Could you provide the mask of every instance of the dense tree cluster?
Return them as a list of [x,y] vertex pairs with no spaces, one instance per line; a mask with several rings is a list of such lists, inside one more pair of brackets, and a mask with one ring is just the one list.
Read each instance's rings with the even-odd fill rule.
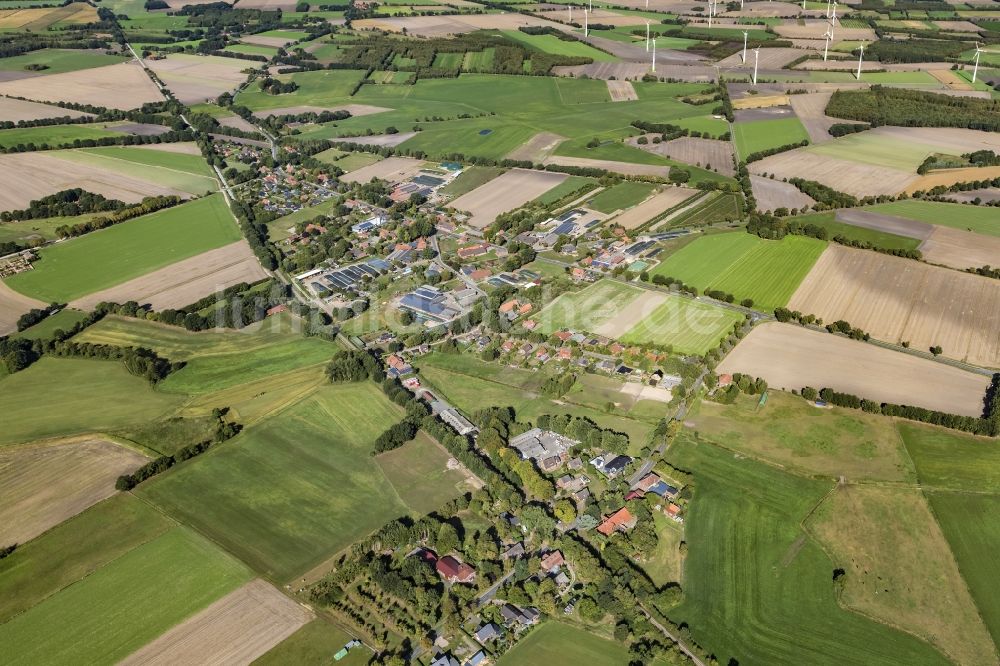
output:
[[336,383],[365,381],[369,379],[376,380],[382,376],[382,367],[378,359],[366,351],[349,350],[338,353],[326,366],[326,374],[329,380]]
[[798,142],[774,147],[752,153],[746,156],[745,163],[749,163],[763,159],[769,156],[806,146],[810,143],[808,139],[804,139]]
[[875,85],[868,91],[856,91],[840,90],[834,92],[826,108],[826,114],[835,117],[867,122],[874,126],[888,125],[918,127],[956,127],[995,132],[1000,131],[1000,100],[952,96],[902,88],[892,88]]
[[16,220],[42,219],[53,217],[71,217],[87,213],[119,210],[127,205],[123,201],[107,199],[102,195],[88,192],[80,187],[61,191],[30,202],[27,209],[0,212],[0,221],[6,222]]
[[895,63],[936,62],[954,58],[972,47],[970,43],[956,40],[936,39],[896,39],[889,37],[883,37],[865,47],[865,54],[868,58],[889,64]]
[[821,183],[814,181],[796,177],[788,179],[788,182],[821,204],[816,209],[854,207],[860,203],[854,196],[840,192]]

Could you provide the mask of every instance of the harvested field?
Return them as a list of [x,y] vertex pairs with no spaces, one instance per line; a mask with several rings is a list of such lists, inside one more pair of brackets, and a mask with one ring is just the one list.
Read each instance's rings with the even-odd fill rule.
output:
[[910,405],[970,416],[980,416],[989,378],[929,360],[791,324],[770,322],[756,326],[718,366],[718,373],[740,372],[764,378],[771,387],[791,391],[807,386],[818,388],[827,387],[877,401]]
[[259,9],[267,11],[273,11],[277,9],[288,12],[293,12],[298,0],[239,0],[243,9]]
[[137,62],[131,61],[112,65],[0,83],[0,94],[49,102],[65,101],[81,104],[88,104],[124,110],[134,109],[148,102],[162,102],[162,95]]
[[[585,75],[593,79],[607,80],[613,77],[619,80],[639,80],[645,75],[650,73],[650,65],[644,62],[596,62],[584,65],[564,66],[553,67],[552,72],[558,76],[568,76],[581,77]],[[657,75],[682,81],[701,82],[715,82],[717,73],[713,67],[701,65],[673,65],[657,62]],[[658,62],[661,53],[657,52]]]
[[292,115],[296,115],[306,113],[321,113],[325,111],[335,112],[340,111],[346,111],[350,113],[352,117],[363,116],[390,111],[394,109],[385,107],[362,104],[348,104],[329,107],[324,107],[305,105],[285,107],[263,110],[255,112],[255,115],[264,118],[273,116]]
[[977,33],[983,28],[969,21],[955,21],[939,20],[932,23],[943,31],[966,32]]
[[[768,120],[775,120],[794,117],[794,113],[787,103],[784,105],[777,105],[759,106],[747,108],[735,108],[734,113],[734,121],[740,123]],[[786,95],[781,97],[771,97],[772,100],[787,99]]]
[[245,241],[239,241],[180,261],[110,288],[90,294],[73,302],[73,307],[88,310],[93,308],[100,302],[124,302],[132,300],[142,304],[148,304],[157,310],[182,307],[191,304],[205,296],[242,282],[254,282],[268,276]]
[[727,176],[735,176],[733,148],[732,143],[728,141],[690,137],[682,137],[667,142],[638,144],[637,137],[628,140],[628,144],[654,154],[659,155],[682,162],[713,170]]
[[[790,104],[789,95],[781,95],[767,95],[749,96],[733,101],[733,108],[738,112],[750,109],[770,109],[773,107],[786,107]],[[755,117],[746,114],[742,117],[737,116],[736,120],[754,120],[768,117],[770,116],[761,116]],[[780,109],[781,115],[788,115],[788,109]]]
[[972,84],[959,76],[953,71],[945,69],[937,69],[927,72],[940,82],[946,85],[951,89],[958,90],[973,90]]
[[267,652],[313,618],[310,612],[263,580],[257,579],[228,594],[173,628],[120,662],[120,666],[191,664],[249,664]]
[[919,248],[925,260],[931,263],[940,264],[961,270],[986,266],[1000,266],[1000,238],[942,226],[934,226],[932,231]]
[[820,93],[813,93],[790,95],[789,100],[792,108],[805,128],[812,143],[819,143],[833,139],[828,130],[831,126],[841,121],[825,115],[825,109],[833,93]]
[[543,194],[564,181],[569,175],[560,173],[529,170],[517,168],[511,170],[451,202],[450,207],[462,211],[466,211],[472,214],[468,224],[478,228],[484,228],[493,222],[498,215],[513,210]]
[[627,230],[638,228],[666,211],[679,205],[699,193],[701,191],[682,187],[670,187],[649,198],[614,218],[612,224],[621,226]]
[[992,166],[990,167],[977,167],[937,170],[917,178],[909,184],[904,191],[911,194],[918,191],[926,191],[938,186],[948,186],[958,183],[992,179],[1000,177],[1000,166]]
[[635,101],[639,99],[635,90],[630,81],[612,80],[607,80],[607,86],[612,102]]
[[59,159],[51,153],[34,152],[0,155],[0,167],[6,178],[5,186],[0,192],[0,211],[25,209],[31,201],[67,189],[79,187],[91,192],[130,203],[137,203],[147,196],[174,195],[188,197],[187,193],[121,174],[97,169],[90,165]]
[[558,155],[554,155],[545,159],[543,163],[560,165],[602,169],[626,175],[647,175],[668,178],[669,166],[647,165],[607,160],[574,157]]
[[272,36],[246,35],[239,38],[241,43],[280,48],[295,41],[294,39],[286,37]]
[[31,120],[68,117],[72,118],[91,117],[92,114],[56,106],[5,97],[0,97],[0,121],[17,122]]
[[[784,38],[795,39],[814,39],[818,36],[822,36],[828,27],[826,19],[819,18],[815,19],[805,19],[802,25],[795,23],[786,23],[774,26],[775,33]],[[849,28],[838,25],[836,29],[838,40],[857,41],[863,41],[870,42],[876,39],[875,31],[870,28]],[[798,7],[793,13],[798,14]]]
[[947,193],[942,196],[950,200],[961,203],[971,203],[978,198],[982,202],[987,202],[1000,201],[1000,188],[984,188],[982,189]]
[[836,221],[873,230],[922,240],[926,240],[934,230],[934,226],[923,222],[857,209],[837,210],[835,215]]
[[524,144],[509,153],[506,157],[512,160],[523,160],[535,162],[541,162],[550,156],[559,144],[567,138],[551,132],[542,132],[537,134]]
[[940,344],[945,356],[988,367],[1000,367],[1000,281],[877,253],[832,244],[825,251],[788,303],[789,309],[814,314],[829,322],[842,319],[870,333],[874,338],[895,343],[909,341],[914,349],[925,350]]
[[223,93],[235,90],[248,77],[242,71],[257,67],[260,63],[232,58],[213,56],[201,56],[182,54],[172,54],[161,60],[147,60],[146,63],[181,102],[189,104],[211,101]]
[[117,477],[133,471],[148,461],[146,456],[103,439],[83,437],[54,443],[17,447],[0,451],[0,486],[4,500],[0,506],[0,543],[5,546],[24,543],[113,494]]
[[221,126],[237,129],[246,132],[258,132],[257,128],[246,120],[239,116],[235,115],[217,119]]
[[[905,143],[917,143],[947,154],[959,155],[980,150],[991,150],[1000,153],[1000,136],[996,133],[960,128],[933,128],[884,126],[863,132],[869,137],[877,137]],[[990,167],[978,170],[985,174]],[[983,175],[982,178],[993,178],[995,175]]]
[[[646,19],[642,16],[621,14],[605,9],[593,9],[590,13],[590,19],[591,23],[603,24],[617,26],[636,26],[645,24]],[[566,7],[559,7],[558,9],[539,11],[538,14],[544,16],[551,16],[552,20],[563,21],[567,19]]]
[[73,3],[64,6],[19,8],[15,9],[0,9],[0,29],[6,30],[43,31],[56,24],[85,24],[97,22],[98,18],[96,9],[90,5]]
[[190,142],[163,143],[145,144],[141,146],[126,146],[125,149],[143,149],[189,155],[201,156],[201,152],[196,143]]
[[799,190],[793,185],[777,180],[755,175],[750,176],[753,193],[757,203],[757,211],[773,211],[779,208],[785,208],[789,210],[795,208],[802,209],[815,203],[813,199]]
[[[162,125],[146,123],[123,123],[107,127],[116,131],[139,136],[158,136],[170,131],[169,127]],[[162,144],[154,144],[158,146]]]
[[908,185],[917,179],[917,175],[894,169],[851,161],[814,153],[805,148],[800,148],[768,157],[748,165],[750,172],[757,175],[772,174],[778,179],[800,177],[816,181],[840,191],[859,197],[883,194],[894,195],[906,189]]
[[402,132],[394,134],[370,135],[355,137],[351,137],[344,140],[351,143],[368,146],[380,146],[395,147],[416,136],[417,132]]
[[[759,60],[758,67],[762,70],[772,70],[782,69],[789,63],[804,55],[801,49],[783,47],[779,48],[772,48],[762,47],[759,52]],[[717,63],[720,68],[743,68],[747,67],[742,60],[742,49],[736,53],[725,58]],[[754,59],[753,51],[747,50],[747,63],[752,67]]]
[[46,307],[48,304],[21,294],[9,288],[4,282],[0,282],[0,335],[6,335],[16,331],[16,325],[19,317],[34,308]]
[[417,175],[423,166],[424,162],[416,159],[403,157],[390,157],[374,164],[347,173],[340,179],[350,183],[367,183],[376,178],[388,181],[393,183],[397,183]]

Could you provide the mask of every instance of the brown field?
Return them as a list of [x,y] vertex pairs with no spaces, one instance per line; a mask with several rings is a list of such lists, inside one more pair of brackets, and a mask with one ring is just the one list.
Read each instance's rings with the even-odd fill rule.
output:
[[529,161],[536,163],[541,162],[551,155],[558,145],[567,138],[551,132],[541,132],[532,137],[529,141],[510,152],[506,157],[508,159],[522,161],[520,160]]
[[239,116],[234,115],[232,116],[219,118],[217,119],[220,125],[241,130],[247,132],[258,132],[257,128],[253,125]]
[[[650,65],[645,62],[596,62],[590,64],[582,65],[553,67],[552,72],[557,76],[573,76],[578,77],[585,76],[595,79],[607,80],[612,77],[624,80],[639,80],[645,75],[650,73]],[[716,78],[716,71],[713,67],[695,64],[690,65],[672,64],[660,61],[659,51],[656,76],[691,82],[714,82]]]
[[239,42],[248,44],[280,48],[295,41],[296,40],[284,37],[265,36],[257,35],[246,35],[239,38]]
[[789,105],[790,101],[788,95],[762,95],[746,97],[733,101],[732,105],[735,110],[753,109],[777,107],[783,107]]
[[936,225],[932,232],[919,248],[926,261],[947,266],[961,270],[986,266],[1000,266],[1000,238]]
[[[647,19],[636,15],[625,15],[603,9],[594,9],[590,14],[590,22],[595,23],[618,26],[633,26],[644,25]],[[540,16],[550,17],[554,20],[561,21],[567,20],[568,16],[567,11],[564,6],[559,8],[551,10],[545,10],[537,12]],[[582,23],[582,8],[577,8],[580,13],[579,19],[573,17]]]
[[789,96],[789,100],[792,108],[805,128],[812,143],[819,143],[833,139],[828,131],[831,126],[839,121],[826,115],[825,109],[833,93],[808,93]]
[[236,242],[163,267],[140,277],[78,299],[71,304],[78,309],[90,310],[101,302],[124,302],[132,300],[142,304],[148,304],[157,310],[183,307],[213,293],[242,282],[255,282],[268,276],[244,240]]
[[857,209],[838,210],[835,214],[836,221],[878,231],[904,236],[921,240],[926,240],[934,230],[934,226],[923,222]]
[[47,30],[51,26],[57,24],[84,24],[98,22],[97,9],[90,5],[82,3],[75,3],[64,6],[43,7],[0,10],[0,29],[31,31],[35,32]]
[[733,164],[733,147],[731,142],[692,137],[683,137],[666,142],[652,143],[652,135],[648,135],[649,143],[645,144],[637,144],[637,137],[628,139],[628,143],[634,147],[638,148],[685,163],[711,169],[724,175],[731,176],[735,175],[735,168]]
[[952,89],[959,90],[973,90],[972,85],[960,77],[953,71],[945,69],[938,69],[927,72],[937,80]]
[[947,193],[942,196],[955,202],[966,203],[972,203],[978,198],[982,202],[987,202],[1000,201],[1000,188],[985,188],[981,189]]
[[772,174],[778,179],[797,177],[802,177],[819,182],[839,191],[844,192],[860,197],[882,194],[894,195],[904,190],[918,176],[900,170],[831,157],[810,152],[805,149],[796,149],[768,157],[751,163],[748,167],[751,173],[759,175]]
[[992,179],[1000,177],[1000,166],[991,166],[989,167],[977,167],[937,170],[919,177],[907,185],[903,192],[911,194],[918,191],[926,191],[938,186],[948,186],[958,183]]
[[717,367],[719,373],[741,372],[764,378],[771,387],[789,391],[811,386],[817,389],[827,387],[877,401],[911,405],[963,415],[981,416],[989,378],[930,360],[792,324],[769,322],[756,326]]
[[606,81],[611,100],[614,102],[635,101],[639,99],[635,90],[630,81],[612,80]]
[[[725,12],[721,14],[724,17],[736,17],[740,16],[753,17],[780,17],[795,16],[801,14],[801,6],[795,3],[777,2],[773,2],[763,3],[748,3],[743,9],[733,12]],[[817,14],[820,10],[808,10],[803,14],[807,16]]]
[[[804,55],[801,49],[784,47],[774,48],[760,48],[758,67],[762,70],[783,69],[787,64]],[[752,68],[754,61],[754,54],[751,49],[747,49],[747,64],[742,63],[742,50],[717,62],[720,68],[744,68],[748,65]]]
[[16,331],[16,325],[20,316],[35,308],[46,307],[48,304],[23,295],[11,289],[4,283],[0,281],[0,335],[6,335]]
[[603,169],[625,175],[641,175],[656,176],[664,178],[668,177],[670,167],[653,165],[647,165],[615,161],[554,155],[545,159],[542,163],[569,166],[574,166]]
[[297,0],[240,0],[239,3],[243,9],[258,9],[272,11],[279,9],[283,11],[293,11],[297,3]]
[[341,177],[343,181],[351,183],[367,183],[376,178],[382,179],[392,183],[397,183],[417,175],[425,163],[417,159],[402,157],[390,157],[373,164],[350,172]]
[[347,111],[353,116],[364,116],[393,110],[391,108],[362,104],[348,104],[331,107],[321,107],[305,105],[301,106],[285,107],[256,112],[255,115],[265,118],[273,116],[290,115],[296,115],[304,113],[321,113],[325,111],[335,112],[338,111]]
[[668,210],[677,206],[699,193],[700,191],[683,187],[668,187],[663,191],[651,197],[613,218],[612,223],[629,230],[639,227]]
[[208,4],[220,1],[225,1],[232,6],[233,3],[226,0],[165,0],[171,9],[179,9],[186,5],[197,5]]
[[[797,39],[815,39],[823,35],[828,26],[825,18],[805,19],[803,26],[794,21],[773,27],[776,34],[784,38]],[[846,28],[841,25],[836,25],[836,36],[837,40],[858,41],[872,41],[876,38],[874,30],[867,28]],[[797,7],[794,13],[798,13]]]
[[91,114],[70,109],[65,109],[57,106],[27,101],[4,97],[0,97],[0,121],[18,122],[28,120],[68,117],[72,118],[91,117]]
[[[776,103],[783,99],[787,100],[787,96],[769,96],[762,101],[766,104],[762,106],[755,106],[751,103],[748,107],[738,108],[734,108],[734,119],[736,123],[745,122],[749,122],[761,120],[769,120],[793,117],[794,113],[789,104],[780,105]],[[735,103],[741,104],[748,99],[755,101],[751,98],[744,98]]]
[[17,543],[22,544],[113,494],[116,477],[133,471],[148,461],[147,456],[97,437],[79,437],[54,443],[13,447],[0,451],[0,485],[3,501],[0,505],[0,544],[7,546]]
[[263,580],[257,579],[228,594],[151,642],[119,663],[119,666],[138,666],[190,664],[249,664],[267,652],[313,618],[313,614]]
[[48,102],[62,101],[101,106],[123,110],[135,109],[145,103],[162,101],[162,94],[136,61],[131,61],[107,66],[17,80],[0,83],[0,94]]
[[1000,367],[1000,281],[878,253],[830,244],[790,300],[789,309],[815,314],[828,322],[843,320],[867,332],[876,339],[897,343],[908,341],[914,349],[925,351],[935,345],[940,345],[945,356],[988,367]]
[[531,170],[516,168],[505,173],[451,202],[448,207],[471,213],[471,217],[468,221],[469,225],[482,229],[492,223],[498,215],[513,210],[538,197],[562,182],[567,178],[567,174]]
[[125,148],[147,149],[173,153],[191,155],[201,155],[201,152],[196,143],[191,141],[186,142],[145,144],[141,146],[129,146]]
[[215,100],[221,93],[232,91],[247,79],[247,75],[242,71],[257,67],[259,63],[233,58],[179,54],[172,54],[161,60],[148,60],[146,63],[181,102],[188,104]]
[[149,182],[129,177],[119,173],[99,170],[91,166],[76,163],[54,157],[52,153],[35,152],[0,155],[0,170],[5,174],[5,187],[0,190],[0,211],[25,209],[31,201],[62,190],[79,187],[91,192],[130,203],[138,203],[146,196],[175,195],[189,198],[188,194]]
[[995,649],[946,539],[920,490],[915,488],[894,488],[866,486],[840,486],[830,495],[807,522],[807,529],[817,538],[836,565],[848,571],[840,601],[848,607],[924,638],[957,664],[984,664],[996,662]]
[[799,190],[793,185],[778,180],[774,180],[755,175],[750,176],[752,189],[757,205],[757,211],[773,211],[782,207],[790,210],[794,208],[802,209],[815,203],[813,199]]
[[978,32],[983,29],[979,26],[969,21],[948,21],[942,20],[940,21],[935,21],[932,23],[942,30],[958,32]]

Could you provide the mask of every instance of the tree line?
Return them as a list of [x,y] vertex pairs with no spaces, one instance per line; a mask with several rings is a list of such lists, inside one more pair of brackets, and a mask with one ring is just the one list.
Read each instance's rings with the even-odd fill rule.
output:
[[826,108],[826,114],[834,117],[866,122],[873,126],[889,125],[913,127],[956,127],[995,132],[1000,131],[1000,100],[951,96],[923,91],[874,85],[869,91],[838,90],[834,92]]
[[122,208],[116,208],[114,213],[97,217],[70,225],[61,225],[55,229],[55,233],[61,238],[67,238],[79,236],[94,231],[106,228],[122,222],[180,204],[183,200],[178,196],[172,195],[146,197],[138,204]]

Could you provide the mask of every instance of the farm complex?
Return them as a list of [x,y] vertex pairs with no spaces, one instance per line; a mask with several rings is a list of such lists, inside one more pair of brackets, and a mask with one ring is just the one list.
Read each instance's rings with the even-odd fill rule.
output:
[[586,2],[203,0],[6,0],[0,7],[0,660],[12,664],[302,666],[981,666],[1000,664],[1000,163],[1000,6],[987,0]]

